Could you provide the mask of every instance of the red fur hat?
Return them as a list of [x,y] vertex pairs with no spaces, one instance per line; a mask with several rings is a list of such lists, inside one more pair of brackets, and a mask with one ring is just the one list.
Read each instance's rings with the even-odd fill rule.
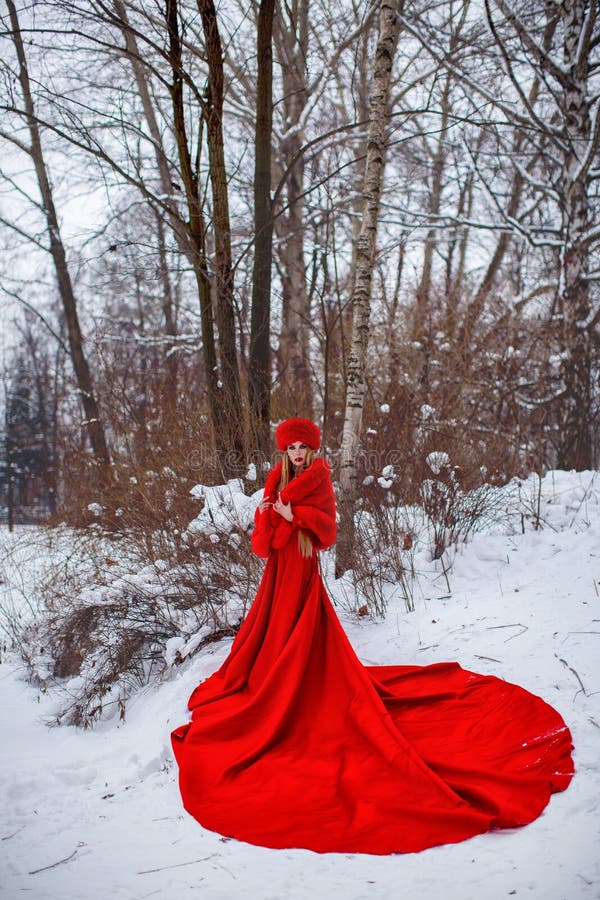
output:
[[297,441],[306,444],[316,452],[320,446],[320,431],[317,425],[310,420],[305,418],[290,418],[281,423],[276,430],[276,440],[278,448],[283,453],[289,445]]

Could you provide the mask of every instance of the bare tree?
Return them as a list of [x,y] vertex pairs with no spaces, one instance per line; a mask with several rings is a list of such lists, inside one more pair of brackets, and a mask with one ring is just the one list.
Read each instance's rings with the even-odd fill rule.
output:
[[392,69],[400,28],[399,14],[403,0],[382,0],[380,8],[379,33],[374,63],[370,108],[367,156],[365,166],[361,228],[357,244],[356,263],[352,288],[352,334],[347,366],[346,402],[340,464],[340,533],[336,553],[336,571],[339,575],[351,565],[354,543],[354,508],[357,491],[356,478],[356,455],[360,441],[365,385],[365,369],[369,330],[371,291],[382,183],[385,166],[388,106]]
[[75,295],[57,215],[51,183],[43,152],[40,127],[35,111],[25,50],[17,11],[13,0],[6,0],[12,29],[11,34],[18,60],[18,76],[22,94],[26,121],[30,137],[30,145],[26,145],[13,136],[9,136],[9,140],[29,155],[33,163],[42,200],[42,208],[46,220],[50,249],[67,326],[70,354],[85,415],[84,425],[88,435],[94,459],[98,466],[101,480],[107,477],[109,471],[110,457],[90,368],[85,351]]
[[[600,40],[597,4],[592,0],[567,0],[558,7],[558,33],[562,42],[562,60],[545,44],[540,43],[527,19],[528,9],[521,10],[505,0],[493,0],[502,18],[501,26],[496,22],[489,0],[485,0],[488,20],[508,74],[520,100],[522,126],[532,131],[551,146],[558,165],[551,165],[552,175],[544,182],[521,169],[530,186],[558,205],[559,223],[553,229],[553,245],[559,249],[560,272],[555,313],[562,319],[562,387],[559,406],[558,463],[561,467],[583,469],[592,467],[592,423],[593,331],[600,318],[600,308],[593,310],[590,293],[590,254],[600,241],[600,230],[590,215],[592,186],[600,177],[597,162],[600,145],[600,96],[592,91],[592,76],[600,70],[600,59],[596,58]],[[546,83],[553,105],[542,119],[533,108],[519,81],[508,45],[512,37],[528,55],[538,78]],[[539,240],[531,226],[527,236]]]
[[219,335],[224,417],[221,427],[227,429],[231,468],[240,470],[245,456],[244,424],[242,414],[242,403],[236,345],[234,310],[234,277],[232,259],[227,172],[225,161],[223,129],[224,78],[223,61],[223,50],[215,6],[212,0],[196,0],[202,21],[208,68],[208,77],[204,101],[204,117],[206,122],[213,204],[213,228],[215,244],[215,286],[217,319]]
[[[551,300],[540,334],[545,333],[547,320],[553,324],[554,357],[562,360],[553,388],[534,379],[524,379],[519,403],[546,416],[557,450],[551,464],[579,468],[593,466],[594,382],[597,358],[594,335],[600,315],[593,297],[599,273],[590,267],[590,256],[600,239],[600,234],[594,222],[599,201],[597,160],[600,143],[600,103],[597,90],[600,40],[596,2],[569,0],[565,4],[540,6],[530,0],[485,0],[491,40],[474,32],[472,46],[477,48],[477,55],[447,53],[434,20],[421,13],[402,21],[409,34],[420,41],[436,63],[455,75],[470,105],[469,116],[480,121],[496,151],[488,150],[488,168],[476,166],[478,187],[497,217],[494,224],[476,215],[469,222],[469,227],[496,230],[497,243],[458,333],[459,348],[466,361],[473,358],[472,336],[504,261],[514,273],[525,242],[536,264],[535,271]],[[526,297],[539,297],[539,286],[519,284],[516,311],[523,311]],[[489,77],[481,78],[476,66],[482,55],[490,61]],[[502,171],[510,176],[504,197],[498,179]],[[480,113],[482,101],[490,112],[485,122]],[[510,257],[506,255],[511,235],[515,237]]]
[[313,394],[309,361],[310,301],[305,268],[305,232],[306,228],[305,177],[306,160],[303,146],[306,140],[306,114],[316,89],[316,84],[309,85],[307,69],[310,34],[310,13],[308,0],[301,0],[292,4],[282,4],[277,18],[274,37],[281,69],[282,99],[282,132],[277,152],[277,160],[281,174],[285,179],[285,211],[280,212],[276,220],[282,299],[281,332],[277,356],[281,398],[281,403],[295,413],[310,416],[313,411]]
[[272,41],[275,0],[261,0],[258,14],[257,33],[257,63],[258,67],[255,139],[254,216],[254,261],[252,285],[251,328],[249,363],[249,392],[250,426],[255,450],[265,459],[269,456],[270,434],[270,313],[273,228],[273,209],[271,195],[272,125]]

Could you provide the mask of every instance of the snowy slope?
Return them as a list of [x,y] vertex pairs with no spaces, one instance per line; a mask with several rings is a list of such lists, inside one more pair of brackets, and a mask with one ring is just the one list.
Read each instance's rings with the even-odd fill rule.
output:
[[257,848],[203,830],[181,807],[169,740],[170,729],[186,720],[186,699],[197,682],[212,672],[227,655],[230,640],[207,648],[166,683],[143,691],[129,703],[126,723],[104,722],[88,733],[65,727],[50,729],[40,721],[54,704],[21,679],[19,659],[9,653],[0,666],[0,727],[3,763],[0,769],[0,897],[58,900],[200,896],[210,900],[324,898],[355,900],[392,897],[464,900],[522,897],[558,900],[600,897],[600,475],[551,473],[543,480],[542,529],[498,529],[479,534],[458,550],[450,576],[451,596],[444,578],[433,572],[420,578],[415,594],[415,612],[407,613],[400,601],[392,601],[385,621],[373,622],[337,610],[361,659],[367,664],[426,663],[457,659],[463,666],[518,682],[556,706],[572,729],[577,773],[566,793],[555,795],[540,819],[525,828],[486,834],[457,845],[434,848],[418,854],[382,857]]

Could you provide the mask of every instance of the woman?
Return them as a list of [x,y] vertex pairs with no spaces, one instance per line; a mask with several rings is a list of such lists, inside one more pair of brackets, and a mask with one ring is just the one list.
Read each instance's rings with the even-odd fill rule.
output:
[[282,458],[269,474],[256,515],[252,550],[268,559],[257,595],[222,667],[194,690],[189,702],[193,721],[173,731],[173,747],[180,771],[180,787],[185,807],[208,829],[267,847],[303,847],[317,851],[363,852],[380,854],[415,851],[438,844],[459,841],[492,828],[522,826],[539,815],[554,791],[565,790],[573,774],[571,735],[559,714],[538,697],[500,679],[464,671],[456,662],[425,666],[362,666],[337,619],[320,577],[316,552],[335,542],[335,504],[328,464],[316,455],[321,440],[318,427],[307,419],[290,419],[280,424],[275,435]]

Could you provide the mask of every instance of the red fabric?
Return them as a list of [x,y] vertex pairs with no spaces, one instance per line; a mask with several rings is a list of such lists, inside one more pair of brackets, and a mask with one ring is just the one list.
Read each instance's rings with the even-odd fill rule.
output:
[[[284,504],[292,503],[293,523],[289,522],[273,509],[269,508],[261,514],[257,508],[255,515],[255,529],[252,535],[252,546],[255,553],[262,557],[267,557],[272,549],[282,549],[299,527],[308,533],[316,550],[324,549],[334,544],[336,533],[336,516],[335,501],[328,464],[321,458],[316,458],[307,470],[297,477],[291,480],[279,494]],[[282,465],[280,461],[271,471],[266,482],[263,497],[274,503],[277,497]]]
[[279,451],[284,452],[289,445],[295,442],[301,442],[305,443],[312,449],[316,451],[320,446],[320,431],[317,425],[309,419],[303,418],[290,418],[281,423],[276,430],[276,441]]
[[[566,789],[573,774],[571,735],[560,715],[540,698],[503,680],[466,671],[452,661],[429,666],[363,666],[354,653],[323,586],[316,556],[302,558],[294,535],[298,525],[310,529],[322,547],[335,538],[333,494],[326,464],[317,461],[282,492],[291,500],[295,523],[282,531],[271,510],[259,515],[254,548],[268,559],[258,593],[222,667],[194,690],[189,702],[193,720],[172,732],[173,749],[179,766],[181,792],[185,808],[208,829],[266,847],[301,847],[315,850],[383,854],[421,850],[434,845],[459,841],[494,827],[512,827],[529,823],[541,813],[553,792]],[[266,489],[276,490],[278,476],[272,472]]]

